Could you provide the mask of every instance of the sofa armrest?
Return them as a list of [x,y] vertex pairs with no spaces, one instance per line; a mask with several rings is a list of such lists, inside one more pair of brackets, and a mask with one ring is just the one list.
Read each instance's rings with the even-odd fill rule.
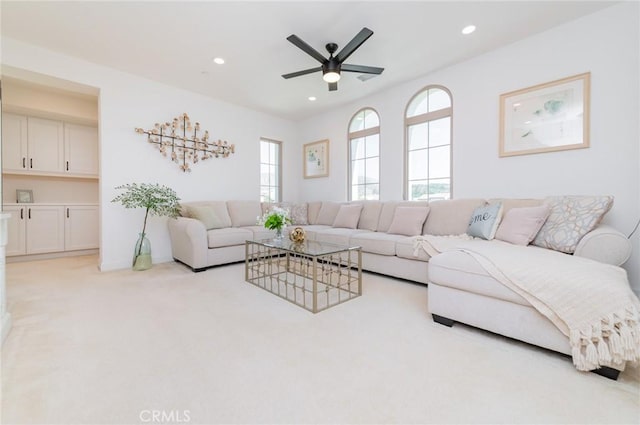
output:
[[207,231],[204,225],[201,221],[195,219],[182,217],[178,217],[174,219],[167,220],[171,242],[173,258],[178,260],[186,264],[194,269],[200,269],[208,266],[207,257],[208,252]]
[[624,234],[609,226],[605,225],[601,225],[592,231],[586,234],[579,242],[574,253],[577,256],[589,258],[598,261],[618,266],[622,265],[630,258],[632,247],[631,243]]

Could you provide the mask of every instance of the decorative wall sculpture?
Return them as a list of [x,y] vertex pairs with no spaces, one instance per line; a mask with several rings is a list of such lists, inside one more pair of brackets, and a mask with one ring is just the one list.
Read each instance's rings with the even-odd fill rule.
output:
[[169,155],[172,161],[178,164],[184,172],[191,172],[190,163],[194,164],[202,160],[221,157],[225,158],[235,152],[235,145],[221,140],[211,141],[207,129],[202,135],[199,121],[192,125],[187,113],[174,118],[171,123],[156,123],[153,129],[147,131],[140,128],[134,129],[138,133],[148,135],[148,142],[158,145],[158,149],[165,157]]

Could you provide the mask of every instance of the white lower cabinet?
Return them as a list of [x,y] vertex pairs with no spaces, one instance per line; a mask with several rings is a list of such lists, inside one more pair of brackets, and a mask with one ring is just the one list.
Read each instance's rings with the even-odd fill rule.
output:
[[25,255],[26,253],[26,208],[21,206],[5,206],[3,212],[9,213],[11,215],[8,221],[7,235],[8,239],[6,247],[6,256]]
[[99,244],[98,237],[98,206],[67,206],[65,209],[65,250],[78,250],[98,248]]
[[18,205],[4,206],[4,211],[11,214],[8,225],[8,235],[7,256],[40,254],[98,248],[98,207],[94,205],[25,205]]

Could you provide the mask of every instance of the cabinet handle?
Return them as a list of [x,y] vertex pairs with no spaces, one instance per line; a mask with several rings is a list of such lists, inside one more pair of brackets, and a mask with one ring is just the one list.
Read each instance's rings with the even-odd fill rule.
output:
[[24,156],[22,159],[22,164],[23,168],[26,168],[26,159]]
[[31,157],[30,162],[30,168],[33,168],[33,160]]
[[24,210],[25,209],[21,208],[21,220],[24,219]]
[[69,208],[66,209],[66,215],[68,219],[69,217]]
[[66,161],[66,171],[69,171],[69,161]]
[[28,218],[31,219],[31,208],[29,208],[28,211]]

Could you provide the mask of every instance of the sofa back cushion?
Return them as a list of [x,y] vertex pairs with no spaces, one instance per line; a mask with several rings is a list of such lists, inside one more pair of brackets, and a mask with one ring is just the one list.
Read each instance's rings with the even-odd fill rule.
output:
[[416,236],[421,235],[424,223],[429,213],[429,207],[408,207],[398,206],[395,210],[393,219],[387,233],[392,234],[396,234],[410,236]]
[[360,219],[358,223],[358,229],[370,230],[371,231],[376,231],[379,219],[380,214],[382,209],[383,203],[379,201],[360,201],[363,207],[360,215]]
[[201,206],[190,206],[189,210],[191,217],[198,220],[202,222],[207,230],[217,229],[229,227],[226,219],[219,216],[212,206],[206,205]]
[[322,203],[322,205],[318,213],[318,216],[315,224],[332,226],[334,222],[340,208],[340,204],[336,202],[327,201]]
[[527,198],[529,199],[509,198],[497,198],[493,199],[489,199],[486,203],[492,204],[496,204],[499,202],[501,202],[503,206],[503,213],[505,214],[513,208],[537,207],[543,204],[544,199],[535,199]]
[[466,233],[473,211],[478,207],[486,204],[485,199],[455,199],[449,200],[434,201],[429,203],[430,211],[423,229],[423,234],[438,235],[457,235]]
[[[190,202],[181,204],[181,213],[182,217],[201,219],[195,216],[199,213],[195,212],[194,215],[194,207],[207,207],[211,209],[209,215],[215,216],[217,222],[215,228],[220,228],[231,227],[232,223],[227,208],[226,201],[201,201],[199,202]],[[205,222],[205,228],[207,225]]]
[[613,205],[613,196],[558,196],[546,198],[544,204],[549,206],[551,211],[546,221],[532,243],[534,245],[567,253],[573,253],[578,243],[582,237],[595,228]]
[[415,207],[425,207],[429,204],[425,201],[388,201],[384,202],[382,208],[378,222],[377,231],[380,232],[387,232],[393,220],[395,210],[398,206]]
[[313,202],[308,202],[307,206],[308,210],[308,220],[309,224],[313,225],[317,224],[318,214],[322,205],[322,201],[315,201]]
[[360,215],[363,208],[362,204],[357,204],[346,204],[340,205],[340,207],[332,226],[336,228],[341,228],[356,229],[358,225],[360,219]]
[[227,207],[231,221],[233,227],[250,226],[256,225],[258,219],[262,214],[261,205],[259,201],[227,201]]

